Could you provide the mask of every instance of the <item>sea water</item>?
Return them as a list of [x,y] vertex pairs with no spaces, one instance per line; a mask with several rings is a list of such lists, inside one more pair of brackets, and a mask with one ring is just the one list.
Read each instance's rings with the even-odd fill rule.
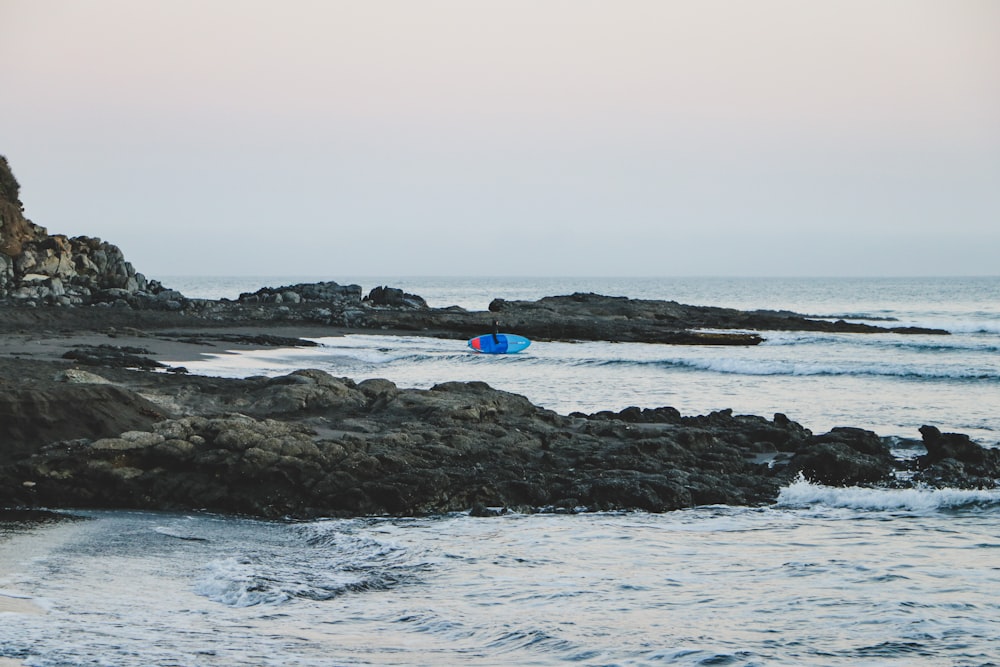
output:
[[[763,508],[701,507],[663,514],[510,515],[485,519],[459,514],[431,517],[272,522],[214,515],[108,511],[65,512],[61,521],[0,523],[0,657],[29,665],[652,665],[997,665],[1000,654],[1000,491],[836,489],[798,481],[783,489],[776,504]],[[1000,440],[1000,279],[841,280],[607,279],[491,282],[442,279],[334,280],[404,287],[436,304],[483,310],[492,298],[519,299],[582,291],[745,308],[789,309],[814,315],[946,328],[952,336],[840,335],[767,332],[765,344],[751,348],[699,348],[597,343],[536,343],[524,354],[502,358],[474,356],[461,341],[364,335],[321,338],[322,347],[211,356],[188,369],[234,376],[316,367],[357,379],[386,376],[404,387],[456,379],[480,379],[562,412],[671,404],[687,415],[723,408],[768,416],[778,410],[818,433],[834,425],[863,426],[881,434],[913,438],[922,423],[968,433],[988,447]],[[301,279],[218,282],[213,298]]]
[[[491,330],[493,314],[485,311],[493,298],[532,299],[578,291],[744,309],[789,310],[825,319],[846,319],[883,326],[918,326],[947,330],[951,335],[837,334],[818,332],[763,332],[765,342],[757,346],[670,346],[638,343],[570,342],[536,342],[523,354],[499,357],[471,354],[464,341],[412,336],[359,335],[318,338],[319,348],[273,349],[234,355],[220,353],[184,366],[192,372],[230,377],[283,374],[307,366],[354,379],[388,378],[402,387],[426,388],[449,380],[483,380],[497,388],[523,394],[537,404],[561,413],[671,406],[686,414],[703,414],[722,409],[770,417],[779,411],[817,433],[839,426],[861,427],[885,436],[919,438],[918,428],[926,423],[947,431],[960,431],[988,445],[1000,441],[1000,278],[906,279],[444,279],[387,278],[381,282],[353,280],[367,289],[381,284],[396,285],[425,297],[432,306],[458,305],[482,313],[484,333]],[[205,296],[234,298],[241,291],[254,291],[259,281],[191,281]]]

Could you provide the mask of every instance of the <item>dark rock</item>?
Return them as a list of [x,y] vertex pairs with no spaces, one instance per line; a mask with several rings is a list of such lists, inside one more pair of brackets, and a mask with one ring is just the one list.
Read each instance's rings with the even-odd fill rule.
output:
[[401,289],[384,286],[380,286],[372,289],[365,298],[365,302],[378,306],[390,306],[399,308],[424,309],[428,307],[426,301],[421,297],[417,295],[406,293]]
[[829,433],[809,438],[806,444],[793,456],[789,465],[791,469],[801,471],[808,479],[825,484],[838,486],[875,483],[891,479],[896,464],[886,444],[875,433],[855,428],[835,428]]
[[146,349],[105,345],[97,346],[80,346],[63,354],[63,358],[74,360],[78,363],[93,366],[102,366],[149,369],[166,368],[166,365],[144,355],[151,354]]
[[971,441],[966,434],[942,433],[935,427],[926,425],[919,428],[927,454],[916,459],[917,471],[913,478],[915,482],[942,487],[967,488],[996,488],[1000,482],[1000,449],[994,448],[987,449]]
[[[310,369],[280,377],[231,380],[143,373],[142,393],[188,415],[165,418],[136,394],[106,385],[86,385],[86,392],[118,391],[97,405],[80,401],[53,400],[31,410],[23,400],[8,408],[0,424],[18,423],[20,428],[5,432],[8,457],[0,469],[0,504],[57,507],[82,506],[212,510],[266,516],[417,514],[472,510],[475,515],[496,513],[495,507],[519,511],[563,511],[637,509],[658,512],[704,504],[754,505],[772,502],[799,470],[817,482],[840,485],[871,484],[888,480],[894,465],[885,443],[867,430],[842,428],[817,436],[780,414],[769,420],[725,410],[687,418],[671,408],[564,416],[534,406],[523,396],[495,390],[483,382],[447,382],[426,390],[402,390],[387,380],[353,381]],[[985,485],[989,452],[981,465],[947,458],[920,471],[926,480],[972,474]],[[146,405],[140,420],[112,424],[109,417],[121,409],[123,418],[137,411],[128,405]],[[109,416],[99,428],[84,428],[86,417],[96,409]]]
[[[741,311],[734,309],[680,304],[674,301],[658,301],[604,296],[591,293],[577,293],[567,296],[546,297],[533,302],[496,299],[490,303],[489,310],[509,320],[530,322],[531,329],[518,329],[545,338],[594,338],[579,335],[578,331],[588,329],[587,321],[603,321],[607,332],[601,337],[606,340],[645,340],[649,342],[672,342],[658,338],[656,331],[688,332],[692,329],[749,329],[761,331],[775,330],[829,331],[864,333],[885,332],[886,328],[840,320],[833,322],[783,311]],[[891,330],[897,333],[928,333],[948,335],[944,330],[898,328]],[[724,336],[716,344],[726,344]],[[741,344],[755,344],[748,340]]]
[[116,436],[125,431],[147,429],[166,416],[162,409],[132,391],[116,386],[101,384],[60,384],[42,391],[34,389],[8,389],[0,392],[0,463],[11,463],[30,455],[39,447],[55,441]]
[[318,302],[338,304],[347,303],[359,303],[361,299],[361,287],[357,285],[341,285],[332,281],[300,284],[277,287],[264,287],[253,293],[243,293],[238,297],[238,301],[250,304],[264,303],[269,304],[297,304],[309,302]]
[[977,444],[972,442],[966,434],[942,433],[936,427],[925,425],[919,428],[923,441],[928,453],[919,459],[920,465],[929,465],[945,459],[954,459],[966,463],[981,464],[987,459],[987,451]]
[[[563,416],[534,406],[524,397],[493,389],[484,383],[442,383],[429,390],[400,390],[384,379],[356,383],[307,369],[283,377],[239,380],[155,377],[161,383],[197,382],[200,392],[166,390],[175,408],[218,412],[213,416],[166,419],[142,430],[126,431],[72,446],[38,447],[2,473],[8,479],[32,482],[30,494],[12,483],[6,501],[24,504],[163,508],[202,508],[267,516],[299,515],[416,514],[486,508],[637,509],[664,511],[706,502],[761,503],[773,500],[788,471],[755,463],[749,454],[759,449],[758,436],[738,437],[746,428],[782,430],[769,422],[720,412],[703,418],[678,418],[674,410],[624,411],[629,421],[614,418],[584,419]],[[794,434],[802,427],[790,423],[784,428]],[[247,413],[220,413],[229,406]]]

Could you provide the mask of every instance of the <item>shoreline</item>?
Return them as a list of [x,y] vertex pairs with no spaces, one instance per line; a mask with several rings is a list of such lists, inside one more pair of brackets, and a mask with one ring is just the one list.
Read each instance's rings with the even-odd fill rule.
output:
[[[133,328],[119,329],[52,332],[39,334],[10,333],[0,336],[0,358],[61,362],[71,366],[75,362],[62,356],[75,348],[107,346],[141,348],[148,351],[143,355],[161,363],[196,361],[206,355],[264,349],[275,346],[253,341],[255,337],[276,337],[304,339],[327,337],[337,337],[360,332],[341,328],[301,325],[269,325],[249,326],[238,325],[214,328],[202,327],[178,327],[163,331],[144,331]],[[217,340],[221,336],[230,336],[232,340]],[[390,331],[379,334],[392,335]]]

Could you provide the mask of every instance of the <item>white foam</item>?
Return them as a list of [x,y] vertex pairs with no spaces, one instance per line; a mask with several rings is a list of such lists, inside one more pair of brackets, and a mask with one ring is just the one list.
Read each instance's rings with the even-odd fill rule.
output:
[[216,602],[233,607],[247,607],[265,604],[278,604],[289,599],[290,595],[269,585],[259,577],[252,564],[244,560],[236,558],[228,558],[210,563],[207,567],[204,574],[194,587],[196,593]]
[[794,507],[820,505],[829,507],[861,510],[929,512],[975,506],[987,506],[1000,505],[1000,489],[984,490],[914,488],[904,489],[871,488],[863,487],[832,487],[810,482],[801,477],[781,490],[776,505],[780,507]]

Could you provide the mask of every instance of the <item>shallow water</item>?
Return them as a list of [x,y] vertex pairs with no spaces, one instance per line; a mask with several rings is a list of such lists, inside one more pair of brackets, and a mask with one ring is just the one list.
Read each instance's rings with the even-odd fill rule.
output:
[[943,343],[928,336],[899,338],[888,335],[768,334],[767,344],[751,347],[671,346],[636,344],[536,342],[521,354],[501,357],[472,354],[462,342],[428,338],[363,335],[317,339],[322,347],[254,351],[237,355],[225,354],[182,364],[195,373],[234,377],[285,374],[296,368],[316,368],[353,379],[388,378],[402,387],[426,388],[450,380],[485,381],[494,387],[525,395],[536,404],[561,413],[671,406],[688,415],[729,408],[740,413],[770,416],[779,411],[818,433],[839,426],[858,426],[885,435],[919,438],[918,428],[925,423],[968,434],[987,445],[1000,441],[1000,353],[982,349],[983,343],[948,336]]
[[277,665],[606,664],[737,665],[984,664],[1000,659],[995,639],[1000,632],[1000,492],[834,490],[799,482],[786,489],[777,506],[766,508],[705,507],[665,514],[512,515],[482,520],[461,515],[413,519],[366,519],[279,523],[212,516],[86,511],[87,521],[60,524],[0,539],[0,589],[8,594],[29,595],[47,610],[46,615],[6,614],[0,656],[22,658],[30,665],[93,664]]
[[309,366],[358,380],[382,376],[404,387],[426,388],[450,380],[483,380],[495,387],[525,395],[535,403],[560,412],[671,406],[688,415],[723,409],[769,417],[778,411],[818,433],[839,426],[857,426],[888,436],[919,438],[918,428],[927,423],[947,432],[963,432],[989,447],[1000,441],[1000,278],[933,279],[506,279],[493,282],[453,279],[402,279],[405,288],[431,295],[433,306],[453,301],[483,308],[497,289],[506,298],[539,298],[544,295],[590,290],[639,298],[671,298],[700,305],[787,309],[830,317],[851,316],[878,324],[933,326],[952,331],[951,335],[841,334],[802,332],[764,332],[765,344],[749,347],[549,342],[537,341],[524,353],[502,357],[473,355],[463,341],[369,335],[319,339],[323,347],[215,356],[200,362],[183,364],[193,372],[234,377],[259,374],[276,375]]

